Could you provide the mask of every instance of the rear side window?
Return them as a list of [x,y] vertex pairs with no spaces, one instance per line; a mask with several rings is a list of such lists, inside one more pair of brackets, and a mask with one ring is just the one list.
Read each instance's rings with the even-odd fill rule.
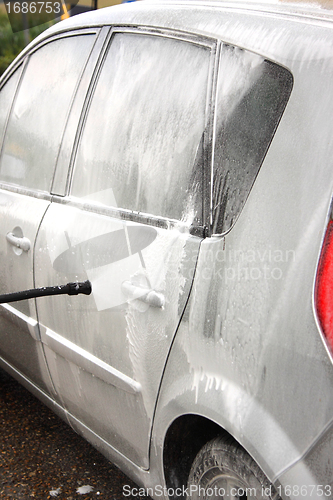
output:
[[202,217],[202,167],[197,169],[205,126],[210,58],[210,48],[181,40],[159,36],[129,33],[120,33],[114,35],[94,93],[78,149],[72,186],[72,194],[77,197],[84,197],[111,206],[161,217],[180,220],[185,218],[200,224]]
[[213,233],[224,233],[231,228],[240,212],[247,198],[266,154],[291,92],[293,81],[291,73],[284,68],[264,59],[260,56],[235,47],[224,45],[221,54],[217,88],[213,183],[212,215],[213,225]]
[[[24,72],[9,119],[0,159],[0,180],[21,186],[49,192],[63,131],[78,80],[94,40],[94,35],[82,35],[63,38],[51,42],[45,45],[31,55]],[[6,92],[6,86],[1,92]]]

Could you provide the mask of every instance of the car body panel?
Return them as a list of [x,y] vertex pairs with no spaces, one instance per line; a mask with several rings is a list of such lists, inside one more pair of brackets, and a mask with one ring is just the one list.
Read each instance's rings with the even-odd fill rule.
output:
[[36,285],[41,286],[50,283],[90,280],[93,292],[89,297],[58,297],[43,299],[37,304],[42,339],[50,372],[61,401],[69,412],[115,448],[140,466],[148,467],[149,436],[159,384],[171,343],[189,294],[201,239],[182,232],[125,221],[62,204],[53,203],[43,220],[36,243]]
[[[1,265],[1,293],[10,293],[17,290],[30,289],[34,287],[33,272],[33,246],[40,222],[50,202],[45,200],[17,193],[11,193],[5,190],[0,190],[0,199]],[[0,354],[43,389],[49,391],[52,387],[44,357],[40,340],[37,316],[34,301],[27,300],[11,304],[0,304]],[[10,233],[20,240],[25,239],[27,246],[23,249],[18,247],[7,238]]]

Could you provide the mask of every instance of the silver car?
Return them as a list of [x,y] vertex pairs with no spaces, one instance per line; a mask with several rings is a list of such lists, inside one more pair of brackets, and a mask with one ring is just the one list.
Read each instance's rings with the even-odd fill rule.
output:
[[181,0],[160,2],[138,2],[80,15],[53,26],[28,46],[0,79],[0,292],[4,294],[86,281],[92,286],[90,295],[54,295],[11,302],[4,297],[0,306],[0,364],[141,486],[124,488],[124,496],[148,494],[157,499],[333,499],[333,227],[331,207],[333,188],[333,13],[319,6],[276,3],[259,4]]

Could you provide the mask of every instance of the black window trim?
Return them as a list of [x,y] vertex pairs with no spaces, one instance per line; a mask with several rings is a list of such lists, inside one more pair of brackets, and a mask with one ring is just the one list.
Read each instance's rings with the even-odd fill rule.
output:
[[4,86],[14,74],[16,71],[20,71],[14,92],[12,102],[10,106],[6,116],[4,128],[2,136],[0,136],[0,164],[2,159],[3,151],[4,141],[7,131],[9,120],[14,106],[16,101],[18,91],[20,87],[22,79],[24,75],[26,69],[28,58],[26,58],[14,65],[10,72],[7,74],[5,79],[1,82],[0,93]]
[[88,201],[84,199],[75,197],[70,195],[65,197],[57,195],[51,195],[51,201],[58,204],[65,205],[85,211],[104,216],[111,217],[116,219],[144,224],[164,229],[170,229],[177,228],[179,231],[203,238],[207,236],[205,227],[200,226],[189,226],[183,222],[175,219],[171,219],[140,212],[136,212],[126,209],[111,207],[92,201]]

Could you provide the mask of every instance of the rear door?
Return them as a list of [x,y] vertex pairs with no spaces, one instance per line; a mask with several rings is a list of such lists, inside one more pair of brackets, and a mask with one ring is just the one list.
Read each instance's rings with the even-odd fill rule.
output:
[[[34,287],[33,271],[34,267],[34,256],[33,252],[37,231],[51,200],[50,190],[63,133],[77,84],[94,42],[94,34],[75,36],[66,36],[51,40],[34,50],[27,56],[20,66],[3,85],[0,91],[0,240],[0,293],[16,292]],[[51,385],[41,345],[34,300],[27,300],[20,302],[0,305],[0,356],[3,363],[15,368],[43,390],[50,391]]]
[[36,286],[90,279],[93,291],[90,296],[48,298],[38,302],[38,314],[46,356],[55,386],[70,414],[74,426],[86,426],[117,450],[142,467],[148,467],[149,435],[160,381],[170,347],[189,294],[207,214],[203,201],[203,191],[205,183],[204,164],[210,161],[208,150],[210,124],[209,108],[214,57],[214,45],[208,41],[144,31],[125,30],[113,32],[99,72],[88,99],[73,159],[73,174],[65,197],[55,197],[42,222],[36,245]]

